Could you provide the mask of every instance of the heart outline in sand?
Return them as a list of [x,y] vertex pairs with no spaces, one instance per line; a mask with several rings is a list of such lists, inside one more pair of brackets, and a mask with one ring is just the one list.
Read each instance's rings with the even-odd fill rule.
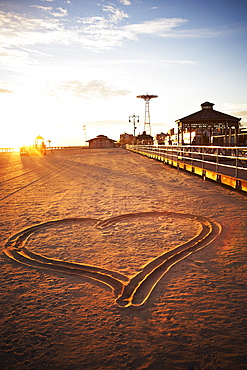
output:
[[[34,267],[62,272],[68,274],[84,276],[102,283],[110,287],[114,292],[116,299],[116,304],[120,307],[141,306],[147,301],[156,285],[169,270],[174,265],[196,251],[205,247],[214,241],[219,235],[222,229],[221,225],[215,221],[201,216],[189,214],[164,211],[162,212],[152,212],[132,213],[118,216],[103,220],[90,218],[68,218],[50,221],[38,224],[23,230],[11,237],[5,245],[4,252],[8,257],[23,264]],[[188,241],[167,252],[162,253],[154,258],[143,267],[141,271],[137,273],[131,278],[116,271],[106,269],[91,265],[52,259],[31,251],[25,246],[27,241],[31,235],[45,228],[54,227],[54,225],[65,225],[79,223],[86,223],[91,226],[103,229],[117,222],[137,217],[145,216],[163,216],[177,218],[187,218],[198,221],[201,225],[201,231]]]

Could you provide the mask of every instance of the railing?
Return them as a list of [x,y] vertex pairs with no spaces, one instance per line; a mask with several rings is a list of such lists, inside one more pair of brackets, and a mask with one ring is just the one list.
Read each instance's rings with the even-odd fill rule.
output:
[[157,146],[153,145],[128,145],[127,149],[167,163],[176,167],[190,171],[202,176],[211,178],[219,182],[221,175],[229,176],[238,180],[247,180],[247,147],[231,147],[209,146],[167,146],[161,145]]
[[[51,147],[46,147],[46,148],[47,151],[52,150],[50,151],[55,150],[72,149],[87,149],[90,147],[88,146],[53,146]],[[18,153],[20,152],[20,148],[0,148],[0,153]]]
[[0,153],[9,153],[18,152],[21,150],[18,148],[0,148]]
[[87,145],[83,145],[85,146],[51,146],[46,147],[46,150],[62,150],[66,149],[70,150],[85,149],[89,149],[89,146]]

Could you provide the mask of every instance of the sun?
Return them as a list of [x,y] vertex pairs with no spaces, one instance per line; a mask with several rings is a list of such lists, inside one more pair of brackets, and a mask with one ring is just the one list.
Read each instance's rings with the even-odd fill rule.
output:
[[32,145],[33,145],[35,140],[35,136],[32,135],[32,133],[28,133],[27,130],[23,130],[18,127],[15,127],[11,126],[10,128],[6,127],[3,132],[0,139],[0,147],[3,148],[19,148],[25,145],[27,146]]

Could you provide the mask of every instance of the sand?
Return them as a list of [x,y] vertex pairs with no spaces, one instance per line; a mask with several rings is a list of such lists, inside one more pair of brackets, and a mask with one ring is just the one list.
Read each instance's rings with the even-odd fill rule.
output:
[[[131,152],[117,148],[100,150],[63,150],[41,157],[25,157],[14,153],[0,154],[1,266],[1,369],[112,369],[220,370],[245,369],[247,364],[246,345],[246,274],[247,198],[244,194]],[[123,289],[130,291],[135,282],[136,293],[127,294]],[[7,245],[8,257],[3,251]],[[182,248],[182,255],[177,248]]]

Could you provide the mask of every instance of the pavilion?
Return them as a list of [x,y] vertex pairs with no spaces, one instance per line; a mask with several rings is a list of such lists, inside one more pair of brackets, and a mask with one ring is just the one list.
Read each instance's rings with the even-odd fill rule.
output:
[[[238,136],[241,118],[239,118],[226,114],[220,112],[213,109],[214,104],[209,102],[204,102],[201,106],[201,110],[180,119],[176,120],[176,122],[178,125],[178,144],[184,144],[184,137],[185,133],[189,133],[189,143],[197,145],[206,145],[211,144],[211,138],[215,135],[225,135],[224,144],[226,145],[230,144],[230,139],[233,134],[234,136],[234,145],[238,145]],[[195,133],[195,137],[191,134],[194,132]]]

